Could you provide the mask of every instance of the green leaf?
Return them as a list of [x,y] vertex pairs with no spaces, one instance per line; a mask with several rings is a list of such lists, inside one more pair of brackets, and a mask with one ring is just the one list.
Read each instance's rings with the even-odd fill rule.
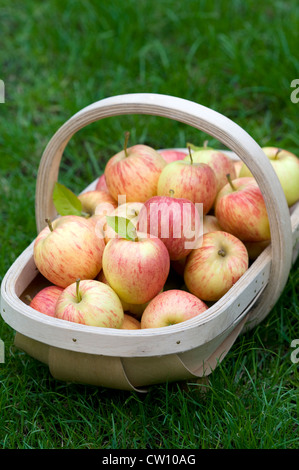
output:
[[124,238],[131,241],[135,241],[137,235],[136,234],[136,229],[133,223],[128,219],[123,217],[115,216],[106,216],[106,219],[109,226],[122,238]]
[[61,216],[68,215],[77,215],[82,216],[82,204],[78,197],[69,189],[60,183],[56,182],[54,187],[53,194],[53,200],[56,210]]

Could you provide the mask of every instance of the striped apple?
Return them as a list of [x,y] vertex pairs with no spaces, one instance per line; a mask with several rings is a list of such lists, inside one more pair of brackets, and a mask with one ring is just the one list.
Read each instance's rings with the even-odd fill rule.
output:
[[218,221],[223,230],[233,234],[242,241],[259,242],[271,239],[270,232],[270,228],[268,216],[263,196],[257,183],[253,177],[244,177],[238,178],[232,181],[228,175],[229,182],[221,189],[217,196],[215,203],[215,214]]
[[127,149],[128,133],[127,133],[125,141],[124,149],[109,159],[104,171],[107,186],[110,193],[115,200],[118,200],[118,196],[122,195],[126,195],[126,202],[144,202],[151,197],[157,194],[157,188],[158,180],[162,170],[166,166],[166,162],[160,154],[154,149],[146,145],[137,144]]
[[173,191],[170,196],[155,196],[146,201],[139,213],[138,218],[137,229],[160,238],[163,242],[168,250],[171,261],[175,260],[179,260],[185,257],[195,248],[202,232],[200,214],[194,203],[187,199],[183,198],[177,198]]
[[161,293],[154,298],[146,308],[141,318],[141,329],[148,328],[155,328],[164,327],[180,323],[197,316],[206,311],[208,307],[204,302],[191,293],[182,290],[172,289]]
[[188,160],[180,160],[169,163],[162,171],[158,182],[157,195],[160,196],[168,196],[170,191],[173,190],[177,198],[185,198],[194,203],[199,203],[203,205],[203,215],[207,214],[212,207],[217,193],[217,181],[214,171],[206,164],[193,162],[192,157]]
[[99,190],[109,192],[106,182],[105,176],[103,173],[98,179],[96,183],[96,185],[95,190]]
[[170,261],[168,251],[164,244],[159,238],[155,237],[148,238],[148,235],[137,232],[136,240],[129,240],[125,238],[115,238],[110,240],[105,247],[103,255],[103,272],[109,284],[119,296],[121,300],[130,304],[143,304],[149,301],[162,290],[169,274],[170,266]]
[[127,329],[132,330],[141,329],[141,324],[139,320],[126,313],[124,313],[124,320],[121,329]]
[[[192,151],[192,158],[194,163],[201,163],[206,164],[211,167],[215,174],[217,182],[217,194],[221,188],[227,184],[227,180],[226,175],[230,174],[232,179],[236,179],[236,174],[235,167],[233,162],[224,152],[205,146],[201,147],[194,147],[194,151]],[[184,158],[188,161],[190,161],[190,157],[189,155]]]
[[201,247],[193,251],[187,258],[184,273],[184,279],[187,289],[193,294],[204,301],[217,301],[238,281],[248,268],[249,261],[246,247],[238,238],[231,234],[221,231],[215,231],[204,234]]
[[86,279],[94,279],[100,271],[102,267],[102,258],[105,245],[104,240],[98,237],[95,232],[94,225],[90,220],[80,216],[62,216],[49,223],[38,235],[34,243],[34,260],[37,267],[41,274],[53,284],[62,287],[66,287],[76,281],[77,278]]
[[158,152],[164,159],[167,163],[169,163],[175,161],[184,159],[186,157],[186,153],[182,151],[180,151],[173,149],[162,149],[164,150],[159,150]]
[[[120,298],[124,312],[132,317],[132,316],[137,319],[140,320],[142,314],[149,302],[148,302],[141,304],[135,304],[126,302]],[[97,280],[106,284],[109,285],[109,284],[104,274],[103,270],[102,269],[96,278],[96,280]]]
[[90,219],[96,224],[99,220],[114,211],[117,206],[117,202],[108,192],[101,190],[91,190],[80,194],[78,197],[82,204],[82,211],[90,215]]
[[39,291],[33,298],[30,302],[29,306],[34,309],[44,314],[49,316],[54,317],[55,312],[55,308],[58,298],[64,289],[61,287],[52,285],[44,288]]
[[107,285],[96,280],[79,280],[64,289],[57,302],[55,310],[55,317],[64,320],[91,326],[110,328],[121,328],[124,318],[124,312],[120,300],[112,288]]

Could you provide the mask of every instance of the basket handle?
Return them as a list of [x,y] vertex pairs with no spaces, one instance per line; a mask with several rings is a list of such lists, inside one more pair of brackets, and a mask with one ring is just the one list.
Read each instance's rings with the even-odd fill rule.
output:
[[232,151],[246,164],[258,183],[264,198],[268,214],[270,227],[272,251],[272,258],[270,280],[258,304],[264,306],[265,302],[270,310],[276,302],[286,283],[291,268],[292,256],[292,233],[289,209],[281,186],[277,176],[271,164],[258,144],[238,125],[220,113],[194,102],[180,98],[167,95],[138,93],[121,95],[103,99],[84,108],[78,112],[62,125],[50,140],[42,156],[37,177],[36,194],[36,222],[38,232],[45,226],[45,218],[53,218],[57,216],[52,199],[54,185],[58,178],[59,167],[63,152],[70,139],[77,131],[94,122],[108,117],[133,114],[155,115],[178,121],[198,129],[212,136],[221,142]]

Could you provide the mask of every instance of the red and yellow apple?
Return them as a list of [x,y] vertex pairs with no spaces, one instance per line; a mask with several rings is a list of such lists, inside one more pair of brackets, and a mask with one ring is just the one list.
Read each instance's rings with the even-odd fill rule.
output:
[[165,160],[168,163],[175,161],[184,159],[186,157],[186,153],[185,152],[173,149],[162,149],[164,150],[159,150],[158,152]]
[[188,290],[203,301],[217,301],[238,281],[248,268],[249,261],[246,247],[238,238],[231,234],[223,231],[216,231],[204,234],[201,247],[192,251],[188,258],[185,266],[184,277],[185,284]]
[[[134,304],[123,301],[125,300],[120,299],[122,304],[123,309],[125,313],[128,313],[135,317],[135,318],[140,319],[142,314],[144,310],[148,304],[148,302],[141,304]],[[109,284],[104,274],[103,270],[102,269],[96,278],[96,280],[97,280],[106,284],[109,285]]]
[[213,205],[217,192],[217,181],[214,171],[206,164],[192,162],[192,156],[189,161],[185,159],[176,161],[168,164],[163,169],[159,178],[157,192],[157,196],[169,196],[170,191],[172,190],[177,198],[184,198],[189,200],[194,203],[199,203],[203,205],[203,215],[209,212],[209,211]]
[[141,325],[140,321],[130,315],[126,313],[124,313],[124,320],[121,329],[127,329],[132,330],[141,329]]
[[121,328],[124,320],[124,312],[120,300],[111,287],[96,280],[78,280],[65,288],[59,297],[55,309],[55,317],[64,320],[91,326],[110,328]]
[[216,216],[209,214],[205,214],[207,215],[203,216],[203,234],[213,231],[219,230],[223,230],[219,223],[219,222],[216,217]]
[[52,285],[43,288],[36,294],[30,302],[29,306],[34,309],[44,314],[49,316],[54,317],[55,312],[55,308],[58,298],[64,289],[61,287]]
[[[236,179],[235,167],[233,162],[224,152],[205,146],[201,147],[193,147],[196,149],[192,151],[192,158],[194,163],[201,163],[206,164],[213,170],[216,177],[217,183],[217,194],[221,188],[227,184],[227,180],[226,175],[230,174],[232,179]],[[185,160],[190,161],[190,155],[185,157]]]
[[109,159],[105,169],[105,177],[108,189],[113,198],[117,201],[119,195],[126,195],[126,202],[144,202],[151,197],[157,194],[157,186],[159,177],[162,170],[165,166],[166,162],[162,156],[154,149],[146,145],[138,144],[127,149],[127,141],[128,137],[126,137],[124,149]]
[[202,300],[190,293],[179,289],[173,289],[161,293],[152,300],[145,309],[141,318],[141,329],[150,328],[158,328],[177,324],[197,316],[206,311],[208,307]]
[[[286,150],[275,147],[263,147],[262,150],[269,159],[279,180],[286,198],[289,207],[296,203],[299,199],[299,158],[294,154]],[[240,173],[240,177],[244,177],[253,176],[247,166],[243,163]]]
[[97,190],[109,192],[106,181],[104,172],[98,179],[96,183],[95,191],[96,190]]
[[[202,222],[203,227],[202,234],[208,233],[214,231],[223,230],[215,216],[210,214],[206,214],[208,215],[203,216],[203,224]],[[187,256],[179,260],[171,261],[171,266],[177,274],[178,274],[183,277],[184,275],[185,266],[187,261]],[[197,245],[200,246],[202,240],[202,236],[198,241]]]
[[93,279],[98,274],[102,267],[102,258],[105,245],[104,240],[98,237],[95,232],[93,222],[80,216],[62,216],[49,223],[38,235],[34,243],[34,260],[37,267],[41,274],[53,284],[62,287],[66,287],[76,281],[79,276],[82,279]]
[[175,193],[171,192],[172,195],[166,196],[155,196],[146,201],[140,211],[138,217],[137,230],[153,235],[161,239],[169,252],[170,260],[178,260],[185,257],[196,247],[202,231],[200,215],[194,203],[187,199],[175,197]]
[[107,281],[117,294],[121,300],[130,304],[143,304],[149,301],[162,290],[169,274],[170,266],[170,261],[168,252],[164,244],[159,238],[153,237],[137,232],[135,240],[129,240],[125,238],[115,238],[110,240],[105,247],[103,255],[103,272]]
[[81,193],[78,197],[82,204],[82,211],[90,215],[90,218],[96,222],[102,217],[109,214],[114,211],[117,206],[117,202],[108,192],[101,190],[92,190]]
[[215,203],[215,214],[221,227],[226,231],[234,235],[243,241],[262,241],[270,239],[270,229],[268,216],[263,196],[259,187],[254,178],[250,177],[238,178],[232,181],[230,180],[220,191],[217,196]]
[[145,309],[149,302],[146,302],[142,304],[136,304],[125,302],[124,300],[120,299],[125,313],[129,313],[132,316],[137,319],[140,319]]

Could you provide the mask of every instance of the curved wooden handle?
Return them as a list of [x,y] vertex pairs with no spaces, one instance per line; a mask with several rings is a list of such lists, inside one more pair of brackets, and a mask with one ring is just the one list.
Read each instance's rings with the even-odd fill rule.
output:
[[42,156],[38,173],[36,191],[36,220],[38,233],[45,225],[45,218],[53,218],[57,216],[52,199],[54,185],[58,178],[60,161],[65,148],[72,136],[78,131],[89,124],[104,118],[121,115],[138,114],[161,116],[187,124],[212,136],[238,155],[241,160],[246,164],[258,183],[264,198],[269,218],[272,246],[272,263],[270,280],[255,310],[254,316],[259,316],[267,302],[268,312],[276,302],[286,283],[291,266],[292,254],[292,232],[289,211],[283,191],[275,172],[271,164],[258,144],[239,126],[228,118],[217,112],[194,102],[168,95],[154,94],[127,94],[107,98],[89,105],[74,115],[57,131],[49,142]]

